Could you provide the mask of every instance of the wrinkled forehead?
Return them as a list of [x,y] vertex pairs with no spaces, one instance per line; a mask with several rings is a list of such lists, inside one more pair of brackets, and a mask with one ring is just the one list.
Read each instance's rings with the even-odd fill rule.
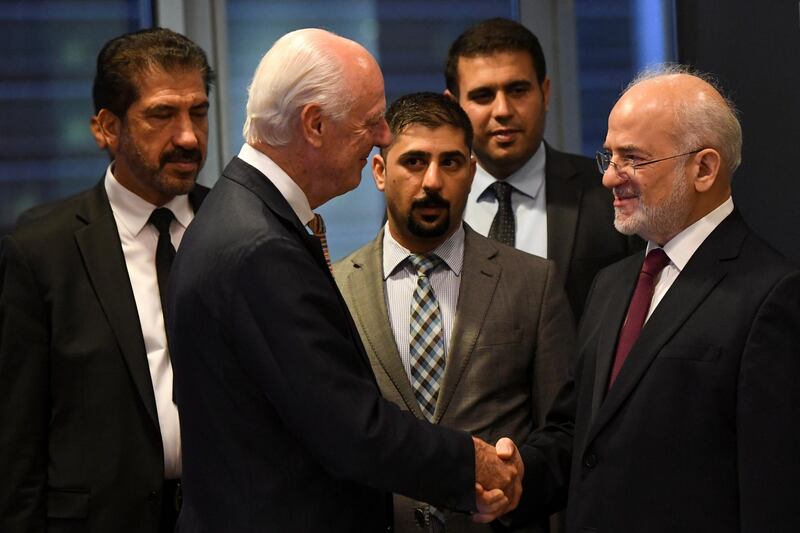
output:
[[[660,138],[668,139],[675,130],[675,122],[677,101],[669,95],[664,93],[653,87],[637,86],[625,93],[614,106],[609,116],[608,123],[608,135],[607,140],[625,144],[632,142],[629,138],[646,138],[652,140]],[[622,142],[618,137],[626,138]]]

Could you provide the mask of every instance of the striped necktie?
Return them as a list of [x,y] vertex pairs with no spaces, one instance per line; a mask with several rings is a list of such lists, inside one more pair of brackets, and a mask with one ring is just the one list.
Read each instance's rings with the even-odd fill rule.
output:
[[329,270],[332,272],[332,268],[328,246],[326,236],[326,229],[324,221],[320,214],[315,213],[313,218],[307,225],[314,235],[319,241]]

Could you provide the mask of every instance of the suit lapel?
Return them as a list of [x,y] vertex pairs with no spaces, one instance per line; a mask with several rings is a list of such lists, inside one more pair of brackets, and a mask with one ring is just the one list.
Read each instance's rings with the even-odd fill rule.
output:
[[197,213],[203,201],[207,195],[209,191],[207,187],[197,184],[188,195],[188,199],[192,208],[195,214]]
[[385,299],[382,263],[382,247],[384,230],[381,230],[371,244],[362,250],[351,259],[353,266],[349,271],[345,281],[354,304],[353,310],[360,325],[366,349],[384,370],[409,410],[418,417],[422,417],[422,413],[417,402],[401,359],[391,327]]
[[498,283],[502,269],[493,259],[497,254],[497,249],[490,240],[475,239],[476,233],[465,224],[464,261],[455,321],[452,332],[445,371],[437,402],[434,421],[438,422],[445,414],[472,355]]
[[264,203],[267,208],[286,224],[313,257],[317,265],[322,271],[328,280],[347,319],[350,336],[362,360],[372,375],[370,363],[355,325],[352,320],[348,307],[334,279],[324,255],[320,241],[310,233],[296,215],[290,205],[273,183],[257,169],[235,156],[224,169],[222,177],[235,182],[247,189],[254,194]]
[[78,217],[87,225],[74,233],[89,278],[101,306],[113,331],[134,383],[154,424],[159,427],[153,388],[148,365],[147,356],[134,297],[115,221],[102,182],[92,190]]
[[[736,258],[747,231],[736,211],[722,222],[698,249],[663,298],[645,325],[639,338],[632,348],[618,377],[598,411],[588,436],[588,443],[614,415],[642,378],[663,346],[671,339],[726,275],[730,260]],[[606,386],[605,381],[596,380],[595,389]]]
[[599,329],[596,351],[597,355],[595,366],[594,384],[592,400],[592,418],[596,415],[605,398],[608,378],[615,353],[619,332],[626,317],[628,308],[638,277],[644,257],[644,253],[639,253],[634,258],[628,259],[622,274],[617,279],[614,293],[617,297],[607,299],[603,315],[604,319],[603,326]]
[[332,285],[336,286],[326,260],[319,241],[316,237],[310,234],[281,193],[260,171],[235,156],[228,164],[223,172],[223,177],[234,181],[252,192],[277,216],[293,229],[298,239],[306,247],[322,270],[326,272],[328,278]]
[[572,179],[578,173],[568,159],[545,143],[546,155],[545,181],[546,191],[547,237],[547,250],[548,258],[554,261],[559,266],[562,276],[566,277],[571,258],[578,217],[578,210],[583,192],[580,181]]

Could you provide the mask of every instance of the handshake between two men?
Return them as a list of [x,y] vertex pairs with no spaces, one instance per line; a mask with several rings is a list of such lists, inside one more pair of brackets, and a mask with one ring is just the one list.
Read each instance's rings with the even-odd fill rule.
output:
[[488,523],[516,508],[522,495],[522,480],[524,476],[524,465],[518,450],[513,441],[508,438],[500,438],[494,447],[479,438],[473,437],[475,451],[476,497],[477,513],[472,515],[472,521],[480,523]]

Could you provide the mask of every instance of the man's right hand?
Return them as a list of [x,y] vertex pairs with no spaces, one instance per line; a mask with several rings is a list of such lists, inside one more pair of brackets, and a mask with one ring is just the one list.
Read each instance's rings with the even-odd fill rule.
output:
[[476,500],[478,512],[472,516],[474,522],[487,523],[515,509],[519,502],[522,491],[521,481],[525,471],[517,448],[510,439],[504,438],[499,440],[496,448],[478,438],[472,437],[475,448],[476,480]]

